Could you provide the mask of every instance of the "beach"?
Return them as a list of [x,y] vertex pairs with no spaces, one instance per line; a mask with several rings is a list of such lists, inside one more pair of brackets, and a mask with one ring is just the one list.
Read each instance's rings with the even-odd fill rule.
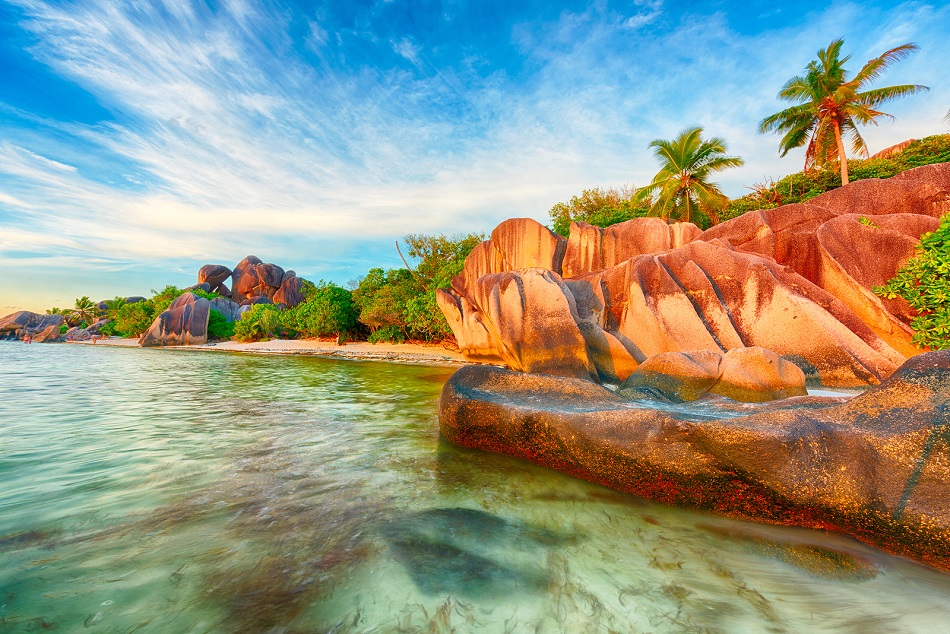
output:
[[[429,365],[458,366],[468,363],[458,350],[452,350],[439,345],[430,345],[414,343],[395,344],[391,343],[348,342],[338,346],[335,341],[274,339],[269,341],[243,343],[234,341],[222,341],[199,345],[149,348],[161,350],[193,350],[219,352],[231,352],[268,355],[305,355],[335,358]],[[90,340],[65,342],[72,344],[125,347],[139,347],[139,338],[105,338],[94,342]]]

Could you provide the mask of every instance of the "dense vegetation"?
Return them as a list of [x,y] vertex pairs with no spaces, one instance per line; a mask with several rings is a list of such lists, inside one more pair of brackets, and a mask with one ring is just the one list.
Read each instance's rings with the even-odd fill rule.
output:
[[919,315],[910,324],[915,332],[913,342],[919,346],[940,349],[950,348],[950,214],[942,218],[939,228],[934,232],[925,234],[917,248],[917,252],[888,284],[874,289],[875,293],[890,299],[902,296]]

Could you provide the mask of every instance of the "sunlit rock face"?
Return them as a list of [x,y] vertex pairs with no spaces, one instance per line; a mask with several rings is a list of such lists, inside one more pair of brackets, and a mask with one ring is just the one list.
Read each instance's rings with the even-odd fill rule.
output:
[[759,347],[734,348],[723,354],[707,350],[662,353],[648,359],[633,372],[619,388],[619,393],[628,398],[656,398],[675,403],[692,402],[707,394],[718,394],[740,402],[762,402],[807,395],[805,374],[798,366],[769,350]]
[[882,384],[851,400],[802,397],[746,406],[710,395],[688,404],[650,408],[585,380],[528,374],[487,366],[464,366],[445,384],[440,401],[440,433],[452,443],[518,457],[609,487],[662,502],[771,523],[822,528],[846,532],[874,546],[950,571],[950,448],[950,351],[922,354],[906,362]]
[[[532,220],[520,219],[503,222],[467,259],[462,273],[437,298],[464,353],[469,360],[505,364],[512,368],[534,372],[516,359],[563,356],[564,337],[532,333],[530,341],[511,338],[521,330],[524,306],[546,304],[548,288],[519,286],[520,302],[496,302],[496,295],[479,291],[482,278],[533,267],[549,270],[563,299],[535,327],[580,331],[585,347],[578,353],[576,337],[571,338],[573,366],[561,372],[553,361],[542,371],[580,377],[577,367],[592,367],[594,379],[621,383],[645,360],[660,353],[704,350],[722,353],[741,347],[764,347],[783,357],[796,356],[814,369],[825,385],[852,386],[878,383],[918,350],[910,343],[912,310],[902,301],[882,301],[871,289],[889,280],[913,253],[922,233],[935,229],[939,215],[950,211],[950,163],[913,169],[887,180],[858,181],[803,203],[748,213],[703,232],[687,222],[671,225],[654,218],[636,219],[603,229],[575,222],[566,241]],[[575,360],[586,353],[587,363]]]
[[167,310],[160,314],[139,340],[139,345],[144,347],[186,345],[202,345],[207,342],[207,330],[211,306],[211,302],[207,299],[198,297],[190,292],[186,292],[174,300]]

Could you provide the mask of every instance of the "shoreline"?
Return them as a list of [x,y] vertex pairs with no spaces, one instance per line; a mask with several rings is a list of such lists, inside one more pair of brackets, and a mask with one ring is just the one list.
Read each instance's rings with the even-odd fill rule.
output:
[[[436,345],[406,343],[400,344],[387,343],[349,342],[339,346],[333,341],[276,339],[267,341],[243,343],[232,341],[213,342],[201,345],[163,346],[148,348],[159,350],[179,350],[289,356],[293,355],[314,356],[334,359],[355,360],[457,367],[470,364],[461,353]],[[69,344],[138,348],[139,338],[106,338],[108,339],[62,342]]]

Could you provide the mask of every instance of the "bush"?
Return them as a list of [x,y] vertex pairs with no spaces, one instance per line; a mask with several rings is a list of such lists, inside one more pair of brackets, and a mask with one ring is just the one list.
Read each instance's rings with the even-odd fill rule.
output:
[[387,326],[378,329],[371,333],[368,338],[368,341],[373,344],[382,342],[403,343],[405,339],[404,331],[400,328],[395,326]]
[[[260,341],[275,338],[280,334],[283,324],[281,313],[278,307],[272,304],[256,304],[243,314],[241,318],[233,323],[233,337],[240,342]],[[210,331],[210,318],[209,320],[209,333]]]
[[307,337],[317,337],[335,335],[344,336],[353,330],[356,325],[358,314],[352,300],[351,292],[335,284],[321,281],[310,293],[308,297],[294,308],[287,311],[282,322],[289,328]]
[[114,333],[123,337],[138,337],[150,327],[158,313],[152,300],[123,305],[117,312],[115,319],[112,324],[112,329]]
[[939,228],[935,232],[923,234],[915,256],[908,261],[886,285],[874,288],[875,293],[888,299],[903,297],[918,314],[910,325],[915,331],[913,341],[917,346],[938,349],[950,349],[950,213],[942,218]]
[[234,336],[235,328],[234,322],[228,322],[224,315],[215,309],[211,309],[209,315],[209,319],[207,332],[209,339],[220,339],[227,340]]

